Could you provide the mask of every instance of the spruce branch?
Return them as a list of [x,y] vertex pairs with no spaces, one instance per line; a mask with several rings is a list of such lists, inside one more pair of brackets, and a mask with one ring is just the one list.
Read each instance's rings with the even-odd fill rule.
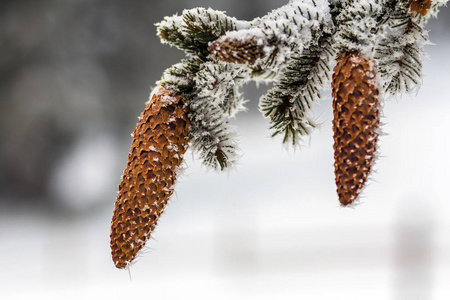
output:
[[390,33],[384,36],[378,44],[376,49],[375,58],[379,64],[379,72],[384,82],[383,87],[385,92],[394,95],[403,92],[407,93],[413,91],[420,83],[423,76],[422,71],[423,67],[422,58],[427,55],[423,49],[425,45],[429,44],[429,38],[424,26],[431,17],[437,17],[439,7],[446,4],[446,1],[441,1],[437,0],[433,1],[425,0],[412,1],[406,0],[390,1],[395,4],[391,9],[388,20],[389,29]]
[[185,59],[169,68],[165,70],[161,79],[157,84],[158,85],[177,92],[183,95],[187,99],[192,98],[192,94],[196,91],[195,87],[195,83],[194,79],[196,75],[200,70],[202,64],[200,60],[193,58]]
[[423,27],[427,19],[419,13],[411,10],[409,1],[399,1],[390,16],[389,24],[391,29],[391,33],[384,37],[379,43],[376,50],[375,57],[379,63],[379,72],[384,82],[383,87],[385,92],[394,95],[401,92],[411,92],[420,83],[422,76],[422,61],[421,57],[426,54],[423,50],[423,46],[429,43],[427,33]]
[[245,101],[242,94],[239,90],[245,80],[248,76],[249,69],[238,65],[225,63],[220,61],[216,62],[211,61],[203,64],[200,71],[196,74],[195,81],[197,92],[199,98],[209,98],[212,103],[217,106],[220,107],[224,114],[231,118],[235,116],[238,112],[246,110],[244,106]]
[[171,17],[167,17],[161,22],[156,24],[157,28],[157,35],[161,38],[161,42],[174,46],[184,51],[188,55],[193,56],[198,56],[202,61],[206,61],[209,55],[208,44],[223,35],[227,32],[248,27],[248,22],[239,21],[235,18],[228,17],[222,12],[211,9],[195,8],[196,9],[184,10],[181,16],[175,15]]
[[[196,152],[202,160],[204,165],[215,170],[230,168],[236,160],[237,154],[237,143],[235,139],[234,129],[227,120],[227,114],[231,115],[243,109],[241,94],[237,90],[238,85],[234,83],[238,76],[239,71],[233,76],[226,72],[222,73],[228,76],[229,80],[220,81],[216,78],[211,78],[211,68],[218,67],[210,62],[202,63],[197,58],[190,58],[179,63],[166,70],[158,85],[177,92],[183,96],[190,111],[188,117],[191,122],[189,134],[190,142],[192,150]],[[220,89],[222,93],[219,99],[212,98],[209,88],[213,89],[216,95]],[[225,64],[221,66],[227,68]]]
[[307,45],[318,38],[322,33],[327,31],[332,26],[328,1],[322,0],[307,0],[303,1],[291,1],[286,5],[275,10],[263,17],[255,19],[251,23],[251,28],[230,32],[224,35],[211,46],[210,50],[218,59],[234,63],[240,63],[252,65],[256,64],[255,68],[261,70],[278,70],[289,58],[293,52],[300,54]]
[[201,98],[193,98],[188,104],[190,112],[189,117],[191,122],[190,133],[190,140],[193,150],[197,152],[202,160],[204,165],[215,170],[223,170],[232,167],[237,158],[237,145],[234,132],[234,127],[227,121],[222,109],[216,105],[207,97]]
[[232,64],[228,64],[220,61],[216,62],[211,61],[203,64],[200,71],[196,74],[195,81],[199,98],[213,96],[212,101],[215,105],[223,107],[227,114],[234,116],[241,108],[240,102],[242,102],[238,88],[242,85],[241,82],[247,75],[248,69],[242,66]]
[[[202,63],[194,58],[183,60],[183,61],[166,70],[162,78],[157,84],[165,88],[178,92],[185,99],[186,105],[191,109],[188,117],[191,121],[191,125],[189,133],[191,147],[193,151],[197,152],[202,160],[204,165],[213,169],[223,169],[231,167],[235,160],[237,148],[233,132],[234,128],[228,124],[226,113],[235,113],[238,109],[243,109],[242,105],[237,104],[240,94],[236,90],[237,87],[233,87],[231,93],[228,89],[223,97],[223,101],[213,101],[201,90],[197,84],[204,77],[210,63]],[[231,95],[235,96],[231,100]]]
[[293,56],[287,65],[285,70],[280,79],[276,84],[266,95],[261,98],[260,105],[260,109],[265,117],[270,118],[271,125],[270,129],[273,131],[272,136],[283,135],[283,143],[290,143],[295,147],[301,139],[301,136],[308,135],[316,125],[310,116],[308,116],[309,111],[312,107],[313,102],[318,100],[322,97],[320,91],[324,88],[325,84],[329,83],[330,65],[334,52],[331,43],[331,35],[323,35],[316,44],[312,44],[308,49],[304,50],[301,56]]
[[336,25],[335,48],[342,54],[355,52],[364,54],[366,56],[370,56],[375,45],[377,28],[383,19],[382,0],[366,1],[347,0],[345,1],[341,1],[334,9],[334,22]]
[[244,80],[240,78],[233,87],[229,89],[225,97],[223,102],[219,105],[222,110],[231,118],[235,117],[237,113],[242,111],[246,111],[245,103],[249,101],[244,98],[243,94],[239,89],[239,88]]

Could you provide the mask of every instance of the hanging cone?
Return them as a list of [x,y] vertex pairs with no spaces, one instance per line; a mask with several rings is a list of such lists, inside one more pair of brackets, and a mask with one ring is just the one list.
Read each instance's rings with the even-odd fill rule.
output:
[[161,88],[152,95],[149,102],[139,118],[137,126],[133,134],[134,138],[128,158],[128,163],[123,175],[120,185],[111,226],[110,244],[114,263],[117,268],[124,268],[131,263],[150,236],[173,191],[172,187],[176,178],[177,170],[182,162],[182,158],[187,148],[189,122],[187,116],[187,110],[180,96],[172,91]]
[[417,12],[421,14],[423,16],[425,16],[430,8],[431,8],[432,0],[412,0],[410,3],[410,12]]
[[334,137],[335,177],[339,199],[342,205],[349,205],[357,199],[369,176],[374,162],[379,129],[379,103],[378,99],[379,91],[376,85],[376,76],[375,63],[357,53],[352,53],[340,58],[334,69],[332,81],[333,110],[334,116],[333,125]]
[[246,64],[253,65],[257,59],[261,57],[263,53],[262,47],[258,45],[256,39],[244,40],[233,39],[228,37],[222,37],[217,40],[211,44],[208,48],[209,52],[215,56],[220,60],[225,62],[239,64]]

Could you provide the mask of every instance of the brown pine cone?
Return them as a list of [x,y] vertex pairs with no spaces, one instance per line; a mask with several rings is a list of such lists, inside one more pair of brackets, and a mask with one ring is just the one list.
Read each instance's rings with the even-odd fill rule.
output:
[[120,185],[111,226],[110,244],[114,263],[117,268],[124,268],[131,263],[148,239],[173,192],[173,185],[176,179],[177,170],[182,162],[182,158],[187,148],[189,123],[187,116],[188,111],[181,97],[171,90],[160,88],[153,95],[140,117],[136,128],[133,134],[134,138],[128,158],[128,163],[123,175]]
[[379,103],[378,99],[379,91],[376,84],[376,72],[375,63],[357,53],[352,53],[340,58],[334,69],[332,81],[333,110],[334,116],[333,125],[334,137],[335,177],[339,199],[342,205],[349,205],[357,199],[368,178],[375,158],[379,129]]
[[426,15],[428,11],[431,7],[432,0],[411,0],[410,3],[410,11],[413,12],[417,12],[424,16]]
[[261,57],[263,53],[261,46],[257,45],[256,39],[244,40],[239,40],[226,37],[222,37],[217,40],[211,44],[208,48],[211,54],[215,55],[219,60],[226,62],[240,64],[248,64],[253,65],[257,59]]

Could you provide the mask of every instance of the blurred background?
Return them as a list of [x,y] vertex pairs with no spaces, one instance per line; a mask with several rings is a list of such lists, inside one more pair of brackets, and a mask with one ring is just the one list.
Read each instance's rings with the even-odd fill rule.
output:
[[152,87],[166,69],[183,57],[182,52],[159,43],[154,24],[167,16],[198,6],[223,10],[239,19],[250,20],[286,3],[281,0],[196,0],[134,1],[102,0],[52,1],[2,0],[0,11],[0,299],[58,299],[148,297],[155,299],[338,299],[450,299],[450,157],[449,121],[450,109],[450,8],[443,8],[438,19],[431,20],[427,27],[433,44],[426,47],[430,59],[425,59],[423,84],[416,94],[386,100],[383,106],[384,122],[376,171],[364,192],[361,204],[353,208],[340,208],[334,185],[330,90],[314,110],[322,127],[305,140],[302,149],[295,151],[282,147],[280,139],[270,139],[268,124],[257,110],[258,99],[269,87],[248,84],[245,89],[249,110],[232,121],[238,126],[242,156],[236,170],[223,174],[209,172],[188,152],[185,170],[176,187],[176,192],[146,250],[129,272],[116,270],[110,260],[109,229],[118,184],[126,162],[132,133]]

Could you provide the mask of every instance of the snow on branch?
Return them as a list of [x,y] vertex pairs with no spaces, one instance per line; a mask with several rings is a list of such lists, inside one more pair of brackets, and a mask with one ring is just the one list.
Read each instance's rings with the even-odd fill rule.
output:
[[[273,69],[277,69],[286,62],[293,53],[300,54],[308,44],[317,40],[323,32],[327,31],[331,24],[331,18],[328,1],[322,0],[293,1],[288,4],[273,11],[264,17],[253,20],[250,28],[229,32],[214,42],[210,49],[211,53],[222,60],[237,63],[260,64],[263,69],[269,68]],[[241,56],[241,49],[250,54]]]
[[167,17],[161,22],[156,24],[158,29],[157,33],[160,38],[162,43],[166,43],[185,51],[189,55],[195,55],[205,61],[209,53],[208,48],[208,43],[215,40],[227,32],[250,27],[248,22],[242,21],[226,16],[224,12],[218,11],[212,9],[196,8],[188,10],[184,10],[181,16],[175,15],[171,17]]
[[330,80],[330,64],[335,54],[332,47],[330,35],[325,35],[315,44],[313,44],[308,48],[299,56],[293,56],[280,78],[272,89],[264,96],[260,99],[260,108],[265,117],[270,118],[271,124],[271,128],[273,132],[272,136],[279,135],[283,135],[283,143],[289,142],[294,146],[298,144],[302,135],[308,135],[316,126],[311,116],[308,115],[308,111],[312,108],[313,102],[321,98],[321,91]]
[[235,129],[226,119],[221,109],[211,101],[209,97],[191,99],[188,106],[190,111],[189,117],[191,121],[190,138],[193,150],[197,152],[205,165],[210,168],[216,170],[223,170],[232,167],[238,157],[237,152],[237,144],[235,136]]

